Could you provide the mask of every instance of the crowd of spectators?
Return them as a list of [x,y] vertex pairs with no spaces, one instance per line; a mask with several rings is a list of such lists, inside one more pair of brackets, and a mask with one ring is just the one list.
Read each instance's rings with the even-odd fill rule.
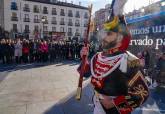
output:
[[39,62],[53,62],[56,60],[71,60],[80,59],[80,51],[83,45],[82,43],[77,43],[65,42],[63,41],[57,42],[53,40],[30,40],[22,39],[22,40],[18,38],[19,39],[2,39],[0,42],[0,60],[1,60],[3,64],[14,64],[28,63]]

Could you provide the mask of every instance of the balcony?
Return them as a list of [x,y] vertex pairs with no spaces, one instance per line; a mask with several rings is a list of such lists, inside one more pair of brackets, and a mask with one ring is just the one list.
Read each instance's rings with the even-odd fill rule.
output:
[[57,15],[57,12],[56,11],[52,11],[52,15]]
[[40,23],[40,20],[38,19],[34,19],[34,23]]
[[80,33],[76,32],[75,35],[76,36],[80,36]]
[[65,14],[66,13],[62,12],[61,11],[60,16],[65,16]]
[[30,18],[24,18],[24,22],[30,22]]
[[68,32],[68,36],[73,36],[73,33],[72,32]]
[[56,25],[57,23],[57,21],[51,21],[53,22],[51,23]]
[[30,30],[29,29],[25,29],[24,32],[25,33],[30,33]]
[[33,11],[35,13],[40,13],[39,10],[40,9],[34,8]]
[[29,7],[25,7],[24,6],[23,11],[28,12],[30,12],[30,8]]
[[76,14],[75,18],[76,16],[76,18],[80,18],[80,14]]
[[74,23],[70,22],[69,21],[68,26],[73,26],[73,24]]
[[75,23],[75,26],[78,27],[80,26],[80,23]]
[[48,14],[48,10],[43,10],[43,14]]
[[65,25],[65,22],[60,22],[60,25]]
[[72,13],[68,13],[68,17],[73,17],[73,14]]
[[13,28],[13,32],[17,33],[18,31],[18,29],[17,28]]
[[18,21],[18,17],[11,17],[11,21]]

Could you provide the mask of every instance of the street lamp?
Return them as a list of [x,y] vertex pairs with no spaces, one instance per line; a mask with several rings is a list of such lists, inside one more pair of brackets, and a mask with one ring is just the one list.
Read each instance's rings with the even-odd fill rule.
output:
[[46,20],[43,16],[41,20],[43,24],[43,39],[44,37],[44,25],[46,21]]

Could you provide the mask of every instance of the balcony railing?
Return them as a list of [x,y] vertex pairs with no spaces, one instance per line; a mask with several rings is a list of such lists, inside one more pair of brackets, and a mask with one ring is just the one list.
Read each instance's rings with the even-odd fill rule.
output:
[[30,18],[24,18],[24,22],[30,22]]
[[57,12],[56,11],[52,11],[52,15],[57,15]]
[[80,26],[80,23],[75,23],[75,26],[78,26],[76,27]]
[[68,13],[68,17],[73,17],[73,14],[72,13]]
[[29,29],[25,29],[24,32],[25,33],[30,33],[30,30]]
[[73,33],[72,32],[68,32],[68,36],[73,36]]
[[13,28],[13,32],[18,32],[18,29],[17,28]]
[[57,23],[57,21],[51,21],[53,22],[51,23],[56,25]]
[[61,16],[65,16],[65,13],[63,12],[60,13]]
[[40,23],[40,20],[38,19],[34,19],[34,23]]
[[33,10],[34,13],[40,13],[39,9],[35,8]]
[[68,26],[73,26],[73,24],[74,23],[70,22],[69,21]]
[[60,25],[65,25],[65,22],[60,22]]
[[76,36],[80,36],[80,33],[76,32],[75,35]]
[[43,10],[43,14],[48,14],[48,10]]
[[18,17],[11,17],[11,21],[18,21]]
[[76,16],[76,18],[80,18],[80,14],[76,14],[75,18]]
[[30,8],[29,7],[25,7],[22,9],[26,12],[30,12]]

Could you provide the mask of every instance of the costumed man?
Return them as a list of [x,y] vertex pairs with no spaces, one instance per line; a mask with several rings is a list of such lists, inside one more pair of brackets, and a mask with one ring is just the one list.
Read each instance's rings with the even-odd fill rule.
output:
[[[126,50],[127,50],[131,37],[131,36],[126,26],[126,23],[123,15],[122,14],[122,10],[126,0],[115,0],[113,7],[113,11],[114,15],[108,23],[107,21],[104,25],[105,30],[106,34],[103,39],[102,41],[102,45],[103,51],[101,52],[96,53],[91,60],[91,62],[86,62],[85,69],[84,77],[88,77],[91,76],[91,82],[94,88],[95,94],[93,98],[94,104],[95,105],[94,110],[94,114],[131,114],[132,111],[136,108],[143,104],[147,99],[149,95],[148,87],[145,81],[141,68],[140,64],[140,60],[135,56]],[[88,55],[88,51],[89,51],[88,47],[84,47],[81,51],[81,56]],[[81,69],[81,64],[79,68],[78,70]]]

